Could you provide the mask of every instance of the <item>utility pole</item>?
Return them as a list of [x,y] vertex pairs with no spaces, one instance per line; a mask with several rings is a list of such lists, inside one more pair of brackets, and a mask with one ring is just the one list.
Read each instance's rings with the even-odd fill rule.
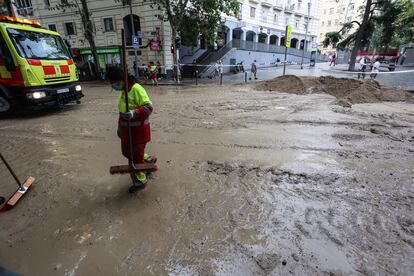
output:
[[[131,25],[132,35],[131,40],[133,43],[133,36],[135,36],[136,35],[134,23],[132,7],[132,0],[129,0],[130,15]],[[134,74],[136,79],[138,79],[138,71],[139,67],[138,60],[137,50],[138,49],[134,48],[135,66],[135,70]]]
[[301,69],[303,69],[303,63],[305,52],[307,49],[307,37],[309,25],[310,19],[311,0],[309,0],[308,4],[307,2],[308,10],[306,28],[305,35],[304,46],[301,61]]

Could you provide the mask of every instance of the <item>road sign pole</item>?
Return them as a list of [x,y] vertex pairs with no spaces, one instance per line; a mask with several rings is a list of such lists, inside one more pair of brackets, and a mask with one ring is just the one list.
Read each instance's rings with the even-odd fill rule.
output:
[[[133,16],[132,5],[132,1],[131,0],[129,4],[130,12],[131,27],[132,33],[132,37],[136,36],[134,23]],[[138,72],[139,67],[138,60],[137,50],[138,49],[134,48],[135,68],[133,68],[135,71],[135,77],[137,81],[138,79]]]
[[290,47],[291,43],[290,39],[291,39],[292,30],[291,26],[287,25],[286,27],[285,34],[285,54],[284,63],[283,72],[283,76],[285,75],[287,59],[287,49]]
[[307,46],[307,39],[308,29],[310,21],[310,17],[311,1],[310,1],[306,4],[308,4],[308,14],[306,26],[305,37],[303,50],[301,62],[301,69],[303,69],[303,62],[305,53]]

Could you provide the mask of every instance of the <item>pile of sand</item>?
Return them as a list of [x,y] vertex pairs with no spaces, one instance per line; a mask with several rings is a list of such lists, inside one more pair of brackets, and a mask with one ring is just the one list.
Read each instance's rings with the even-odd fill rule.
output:
[[285,75],[287,76],[278,77],[268,81],[261,82],[256,85],[256,90],[267,91],[274,91],[298,94],[325,93],[335,96],[338,100],[338,104],[345,106],[350,106],[351,104],[364,103],[372,103],[386,101],[403,101],[414,102],[414,94],[403,90],[381,86],[377,81],[373,80],[359,81],[359,80],[344,78],[337,78],[329,76],[313,77],[299,77],[291,75]]

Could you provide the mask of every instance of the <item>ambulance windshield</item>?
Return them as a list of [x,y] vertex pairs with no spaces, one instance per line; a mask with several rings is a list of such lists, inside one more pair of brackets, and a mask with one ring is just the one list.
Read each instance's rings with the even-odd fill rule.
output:
[[57,60],[67,60],[71,58],[68,50],[63,41],[61,37],[54,35],[45,33],[28,31],[16,29],[9,28],[8,33],[20,56],[21,56],[27,59]]

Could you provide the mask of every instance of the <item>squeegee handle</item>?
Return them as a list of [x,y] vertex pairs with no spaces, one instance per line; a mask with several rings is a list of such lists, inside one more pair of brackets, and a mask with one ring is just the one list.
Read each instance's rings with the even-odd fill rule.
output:
[[10,166],[1,153],[0,152],[0,157],[1,159],[4,163],[8,169],[9,171],[16,181],[20,188],[22,187],[22,185],[20,181]]
[[[124,82],[123,80],[124,87],[123,87],[125,99],[126,108],[126,112],[129,112],[129,100],[128,95],[129,91],[128,90],[129,86],[128,79],[128,74],[126,60],[126,46],[125,33],[123,28],[122,30],[122,56],[123,74]],[[135,168],[133,160],[134,160],[133,155],[132,137],[130,121],[127,121],[128,137],[129,150],[130,152],[128,160],[129,161],[129,165],[131,168]]]

